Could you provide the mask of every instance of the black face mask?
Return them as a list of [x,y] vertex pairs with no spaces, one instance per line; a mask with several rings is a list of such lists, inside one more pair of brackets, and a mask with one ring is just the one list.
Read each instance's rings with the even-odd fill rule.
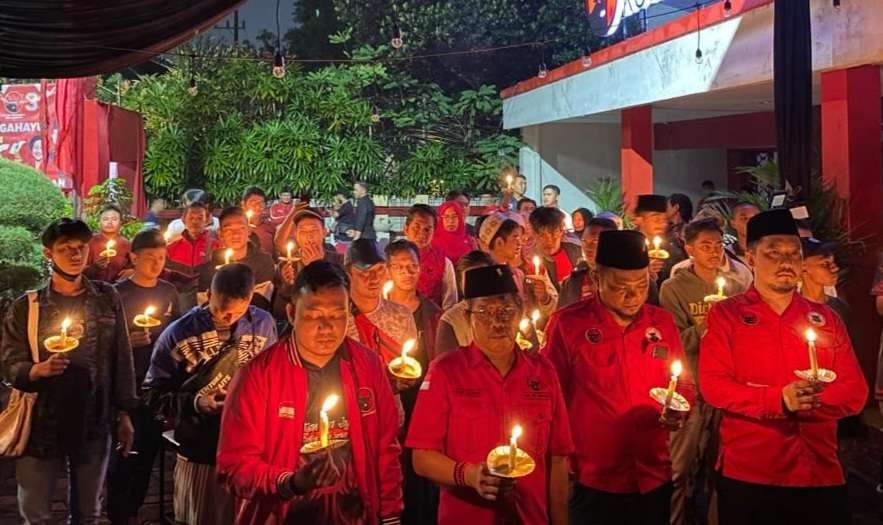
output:
[[80,277],[80,274],[69,274],[60,269],[53,261],[52,265],[52,270],[54,274],[56,274],[65,280],[69,282],[73,282]]

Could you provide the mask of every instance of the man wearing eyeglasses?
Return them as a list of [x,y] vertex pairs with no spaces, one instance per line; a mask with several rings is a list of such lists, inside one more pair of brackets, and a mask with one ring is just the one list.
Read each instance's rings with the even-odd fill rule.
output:
[[[413,451],[414,467],[417,473],[442,486],[438,518],[439,525],[515,523],[534,524],[567,524],[567,457],[573,450],[569,424],[560,387],[552,364],[544,357],[518,350],[515,340],[523,310],[523,305],[509,267],[504,265],[475,268],[466,272],[464,292],[473,336],[473,344],[441,356],[433,362],[421,387],[405,445]],[[516,444],[535,460],[536,470],[516,481],[491,474],[485,461],[491,449],[507,443],[515,425],[522,426],[523,434]]]
[[[389,279],[386,262],[378,251],[375,241],[367,239],[357,239],[350,245],[346,254],[344,266],[350,278],[350,297],[352,306],[347,329],[349,337],[376,351],[386,363],[401,355],[402,346],[408,339],[417,339],[417,329],[410,311],[404,306],[388,301],[382,297],[382,286]],[[410,388],[415,382],[397,379],[398,390]]]
[[[669,430],[680,428],[686,413],[666,410],[649,395],[651,388],[669,385],[673,361],[685,359],[679,333],[671,314],[646,302],[650,283],[649,260],[644,236],[638,231],[602,231],[599,236],[593,275],[599,289],[592,298],[579,301],[553,315],[548,326],[547,344],[542,351],[554,364],[564,393],[577,446],[573,459],[576,476],[570,504],[570,518],[573,523],[597,525],[636,523],[647,525],[668,525],[672,490],[672,475],[668,444]],[[686,370],[677,384],[677,392],[693,404],[696,390]]]

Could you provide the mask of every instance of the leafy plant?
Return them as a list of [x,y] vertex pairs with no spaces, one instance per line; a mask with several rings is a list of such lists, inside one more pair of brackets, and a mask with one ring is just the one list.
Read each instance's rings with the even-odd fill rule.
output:
[[622,192],[621,184],[619,180],[609,177],[601,177],[593,181],[588,187],[584,189],[584,193],[597,204],[599,212],[607,211],[614,213],[622,218],[624,227],[631,228],[632,224],[625,207],[625,196]]
[[116,205],[122,212],[122,228],[121,232],[124,237],[130,238],[143,229],[143,223],[130,213],[133,197],[131,192],[126,185],[125,179],[119,178],[112,178],[92,187],[84,200],[83,207],[86,222],[93,231],[99,231],[99,219],[102,208],[108,205]]

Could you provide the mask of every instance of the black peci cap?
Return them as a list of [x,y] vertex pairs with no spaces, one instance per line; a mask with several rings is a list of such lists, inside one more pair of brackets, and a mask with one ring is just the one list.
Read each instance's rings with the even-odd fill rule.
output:
[[802,237],[801,240],[802,249],[804,258],[816,256],[833,254],[837,248],[837,242],[825,242],[815,238]]
[[751,218],[747,224],[747,245],[755,242],[766,236],[777,235],[785,235],[799,237],[798,229],[790,211],[788,209],[780,208],[765,211],[758,214]]
[[511,269],[508,265],[492,265],[494,266],[479,267],[468,270],[465,274],[464,299],[470,299],[511,293],[514,294],[519,294]]
[[635,211],[635,213],[650,212],[666,213],[667,209],[668,198],[666,196],[653,194],[638,195]]
[[635,270],[648,268],[650,262],[647,249],[646,238],[639,231],[623,230],[609,230],[600,232],[597,249],[596,258],[596,265],[625,270]]
[[41,236],[42,245],[47,248],[51,248],[56,241],[63,238],[68,239],[72,238],[80,240],[87,243],[92,239],[92,231],[84,221],[67,218],[60,218],[48,225]]
[[362,269],[367,269],[381,262],[385,262],[385,260],[379,251],[375,241],[368,239],[357,239],[351,243],[346,253],[344,263],[346,267],[352,265]]

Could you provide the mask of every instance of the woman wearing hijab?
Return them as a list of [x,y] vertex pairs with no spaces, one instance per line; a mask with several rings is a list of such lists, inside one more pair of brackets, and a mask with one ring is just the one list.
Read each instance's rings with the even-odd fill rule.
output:
[[455,201],[448,201],[439,206],[438,211],[440,226],[436,228],[433,236],[432,245],[443,252],[448,259],[454,264],[465,254],[472,250],[476,249],[476,244],[474,239],[465,232],[465,215],[462,205]]
[[572,212],[571,217],[572,217],[573,231],[577,238],[581,239],[585,228],[593,217],[592,212],[586,208],[578,208]]

